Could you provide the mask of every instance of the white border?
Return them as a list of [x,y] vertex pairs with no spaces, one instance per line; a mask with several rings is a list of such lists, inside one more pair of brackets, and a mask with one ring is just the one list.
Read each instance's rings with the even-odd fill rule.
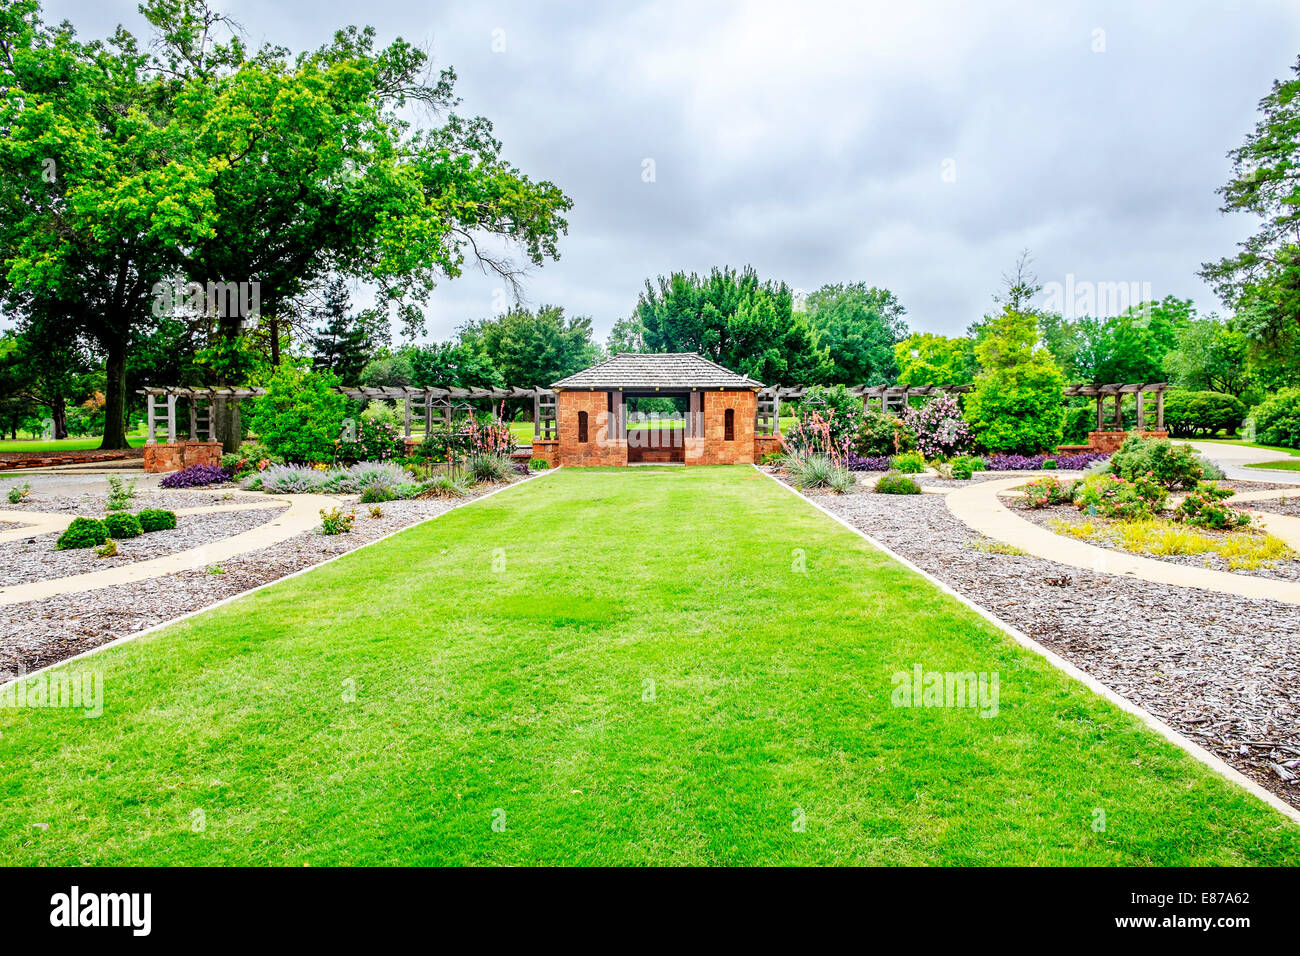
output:
[[1300,824],[1300,811],[1229,764],[1183,735],[1162,720],[1116,692],[1066,659],[1036,641],[921,568],[772,474],[755,465],[757,470],[791,493],[863,539],[877,549],[927,580],[1006,633],[1023,646],[1044,658],[1052,665],[1125,711],[1137,717],[1147,726],[1223,777],[1240,786],[1280,812],[1293,823]]
[[[491,497],[497,494],[560,470],[559,465],[543,474],[534,475],[522,482],[514,482],[453,506],[440,513],[389,532],[380,537],[311,565],[306,566],[283,576],[170,619],[23,674],[0,684],[0,691],[50,670],[129,642],[244,598],[265,589],[315,570],[349,555],[357,553],[399,534]],[[242,553],[251,554],[260,549]]]

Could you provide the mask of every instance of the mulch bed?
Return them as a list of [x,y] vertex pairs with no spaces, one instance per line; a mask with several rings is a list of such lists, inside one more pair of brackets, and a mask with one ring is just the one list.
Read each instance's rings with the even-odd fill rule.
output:
[[1295,806],[1300,807],[1300,612],[1295,605],[1164,585],[1070,567],[1034,557],[985,553],[970,546],[984,540],[952,515],[940,495],[888,496],[861,491],[846,495],[814,495],[814,500],[1136,703]]

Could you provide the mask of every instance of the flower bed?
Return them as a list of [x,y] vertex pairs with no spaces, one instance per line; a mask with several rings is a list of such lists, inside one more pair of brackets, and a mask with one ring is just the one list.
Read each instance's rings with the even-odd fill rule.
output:
[[981,455],[988,471],[1043,470],[1043,463],[1048,460],[1054,460],[1058,469],[1069,470],[1084,470],[1098,462],[1106,460],[1111,456],[1107,454],[1089,452],[1085,453],[1056,455],[1052,454],[1025,455],[1007,454]]

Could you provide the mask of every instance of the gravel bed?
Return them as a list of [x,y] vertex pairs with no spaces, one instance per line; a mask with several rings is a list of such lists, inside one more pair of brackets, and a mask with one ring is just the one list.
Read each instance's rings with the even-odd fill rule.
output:
[[1244,509],[1296,517],[1300,517],[1300,487],[1294,495],[1289,495],[1284,498],[1270,499],[1255,501],[1241,502],[1239,506]]
[[[0,509],[53,513],[76,514],[103,518],[108,498],[107,486],[101,491],[97,489],[79,494],[57,493],[42,493],[35,485],[30,494],[18,505],[10,505],[0,498]],[[129,506],[132,513],[151,508],[174,510],[221,505],[235,504],[247,499],[241,495],[222,496],[237,487],[231,486],[217,486],[217,490],[156,490],[138,489]]]
[[940,495],[894,496],[857,493],[815,496],[816,501],[1136,703],[1294,805],[1300,807],[1300,611],[1294,605],[1158,584],[1078,569],[1038,558],[985,553],[969,546],[983,539],[952,515]]
[[[442,513],[493,490],[490,485],[462,499],[437,499],[387,502],[381,505],[385,516],[376,520],[369,517],[369,505],[354,504],[357,516],[351,534],[329,536],[311,532],[223,562],[216,568],[195,570],[116,587],[0,607],[0,679],[15,675],[21,665],[28,672],[254,588]],[[265,521],[276,511],[257,512]]]
[[208,544],[249,530],[274,519],[288,507],[287,503],[281,508],[262,508],[246,511],[180,516],[175,529],[148,533],[131,539],[116,539],[118,554],[109,558],[98,557],[91,548],[55,551],[56,532],[0,544],[0,587],[102,570],[160,557]]
[[[1252,569],[1230,568],[1227,561],[1216,554],[1182,555],[1160,555],[1143,552],[1131,552],[1116,545],[1104,538],[1086,538],[1085,543],[1120,553],[1143,557],[1167,563],[1190,567],[1202,567],[1247,576],[1292,582],[1300,581],[1300,558],[1278,561]],[[1013,499],[1006,503],[1023,519],[1051,531],[1052,522],[1061,521],[1076,524],[1091,520],[1105,525],[1107,518],[1090,518],[1071,506],[1064,506],[1036,509],[1017,506]],[[1214,536],[1221,536],[1221,533],[1205,529],[1189,529]]]

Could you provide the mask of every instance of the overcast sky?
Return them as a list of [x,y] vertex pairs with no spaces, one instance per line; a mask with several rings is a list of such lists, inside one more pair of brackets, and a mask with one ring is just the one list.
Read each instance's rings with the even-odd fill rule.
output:
[[[1238,0],[1146,2],[890,2],[835,5],[800,2],[456,3],[314,0],[234,0],[216,5],[244,25],[247,41],[314,49],[344,23],[372,24],[384,41],[399,35],[432,50],[437,64],[456,67],[462,112],[490,117],[510,161],[534,178],[554,181],[575,201],[559,260],[533,272],[525,287],[529,304],[552,303],[592,317],[600,334],[632,310],[645,279],[662,273],[750,263],[763,275],[809,291],[825,283],[863,280],[896,292],[914,329],[956,335],[983,313],[1021,248],[1031,249],[1042,282],[1149,282],[1152,295],[1192,297],[1204,311],[1221,307],[1195,273],[1202,262],[1226,254],[1254,228],[1251,218],[1220,215],[1215,191],[1229,174],[1226,154],[1255,125],[1258,102],[1300,55],[1300,3]],[[490,315],[499,280],[469,272],[442,285],[429,305],[429,337],[446,338],[465,320]],[[117,22],[147,34],[133,0],[45,0],[46,19],[70,18],[83,36],[105,36]]]

